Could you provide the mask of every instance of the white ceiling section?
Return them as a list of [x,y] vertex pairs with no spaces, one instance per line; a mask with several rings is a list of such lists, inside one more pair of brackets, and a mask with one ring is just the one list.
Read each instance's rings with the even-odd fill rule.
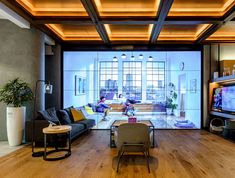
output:
[[5,17],[0,14],[0,19],[7,19]]
[[16,13],[10,9],[2,3],[0,1],[0,19],[7,19],[9,20],[18,26],[22,28],[30,29],[30,23]]

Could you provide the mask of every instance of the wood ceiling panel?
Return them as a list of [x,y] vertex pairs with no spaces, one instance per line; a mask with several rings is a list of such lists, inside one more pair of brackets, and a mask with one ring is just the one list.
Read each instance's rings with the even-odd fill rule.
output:
[[105,27],[111,41],[112,39],[113,41],[120,40],[124,40],[128,41],[129,40],[136,40],[140,41],[144,40],[145,41],[149,40],[150,34],[152,29],[152,25],[111,25],[105,24]]
[[36,16],[88,16],[80,0],[15,0],[29,12],[33,15]]
[[158,41],[164,41],[162,40],[170,41],[174,40],[181,41],[195,41],[200,34],[204,32],[204,31],[210,27],[210,25],[208,24],[200,24],[198,25],[164,25],[162,30],[158,38]]
[[152,16],[152,17],[156,16],[158,7],[160,2],[160,0],[94,0],[94,1],[99,12],[99,15],[103,17],[114,16]]
[[235,22],[228,22],[228,23],[224,25],[208,38],[206,41],[221,41],[219,40],[224,41],[235,41]]
[[209,16],[220,17],[224,15],[234,4],[235,6],[235,0],[174,0],[174,2],[172,6],[168,15],[169,16]]
[[46,26],[56,33],[62,39],[66,41],[69,40],[74,41],[74,40],[78,41],[91,40],[101,40],[101,39],[94,25],[86,25],[68,24],[46,24]]

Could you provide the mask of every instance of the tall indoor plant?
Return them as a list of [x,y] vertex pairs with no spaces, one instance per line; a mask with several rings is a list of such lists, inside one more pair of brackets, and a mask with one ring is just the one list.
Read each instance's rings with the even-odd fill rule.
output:
[[17,78],[10,81],[3,86],[0,90],[0,102],[3,102],[7,104],[7,134],[9,145],[12,146],[20,145],[22,141],[24,126],[25,121],[26,109],[23,105],[24,103],[29,101],[33,99],[33,94],[31,89],[29,86],[29,84],[23,81],[18,78]]
[[166,112],[168,115],[173,114],[175,109],[177,109],[177,107],[178,105],[174,103],[177,98],[177,93],[175,91],[175,86],[171,81],[168,85],[168,92],[169,92],[167,97],[166,98]]

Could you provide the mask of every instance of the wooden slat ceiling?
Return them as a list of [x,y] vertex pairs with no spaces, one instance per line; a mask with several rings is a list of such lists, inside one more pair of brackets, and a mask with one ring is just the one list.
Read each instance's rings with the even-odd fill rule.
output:
[[223,26],[219,29],[206,40],[208,41],[235,41],[235,22],[229,22]]
[[207,16],[220,17],[224,15],[234,4],[235,3],[234,0],[174,0],[174,2],[172,6],[168,15],[169,16]]
[[193,41],[197,39],[200,35],[202,33],[212,25],[208,24],[197,24],[195,25],[164,25],[162,30],[157,40],[162,41],[167,40],[172,41],[170,40],[188,41]]
[[152,44],[164,42],[165,43],[177,42],[182,43],[186,41],[192,43],[198,43],[216,41],[223,41],[235,42],[235,26],[232,20],[235,16],[235,0],[15,0],[17,1],[9,0],[9,2],[25,12],[32,20],[35,24],[43,26],[49,31],[54,33],[60,39],[67,42],[72,41],[84,42],[89,43],[90,42],[94,43],[95,41],[110,44],[119,42],[123,44],[128,43],[148,43]]

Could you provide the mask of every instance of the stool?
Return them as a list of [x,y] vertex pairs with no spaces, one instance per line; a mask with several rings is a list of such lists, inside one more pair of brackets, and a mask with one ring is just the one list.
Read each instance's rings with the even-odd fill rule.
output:
[[[63,159],[69,157],[71,154],[71,126],[65,125],[61,125],[57,126],[53,126],[47,127],[43,129],[44,137],[44,154],[43,159],[49,161],[53,161]],[[56,146],[54,150],[48,151],[47,150],[47,134],[54,134],[58,136],[58,134],[67,134],[68,146],[69,147],[65,149],[63,148],[59,148]],[[51,158],[49,158],[46,156],[52,153],[59,152],[61,151],[66,151],[68,152],[64,155],[59,157]]]

